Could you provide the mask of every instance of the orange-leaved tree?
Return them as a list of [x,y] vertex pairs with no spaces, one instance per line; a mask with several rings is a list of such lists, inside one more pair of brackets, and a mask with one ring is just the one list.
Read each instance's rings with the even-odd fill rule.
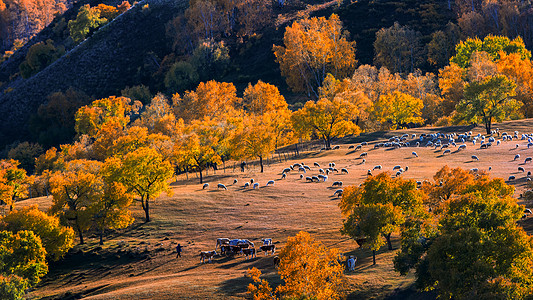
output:
[[316,102],[311,101],[306,102],[305,106],[292,114],[291,119],[294,130],[301,137],[311,137],[315,136],[324,140],[326,149],[331,147],[331,139],[337,137],[343,137],[350,134],[358,134],[361,130],[355,123],[354,119],[358,114],[359,108],[348,101],[340,98],[337,98],[332,100],[322,99]]
[[9,206],[10,211],[12,212],[15,201],[26,196],[27,192],[28,179],[26,173],[24,169],[18,167],[19,163],[18,161],[10,159],[11,160],[0,160],[0,203]]
[[280,67],[282,75],[286,78],[288,85],[295,91],[305,91],[308,96],[318,97],[318,89],[329,72],[337,78],[343,78],[350,75],[355,65],[355,42],[350,42],[346,39],[346,35],[342,29],[342,23],[337,15],[332,14],[329,19],[322,17],[307,18],[294,22],[291,26],[286,28],[284,36],[284,46],[274,46],[273,50]]
[[[105,160],[104,167],[104,173],[106,178],[112,182],[117,182],[121,183],[126,187],[128,192],[132,193],[139,197],[141,197],[136,200],[140,202],[145,214],[145,221],[150,222],[150,203],[163,192],[171,194],[168,180],[173,176],[174,170],[169,161],[163,159],[162,155],[158,153],[155,149],[147,147],[141,147],[131,152],[126,154],[122,157],[112,157]],[[117,203],[128,202],[124,199],[118,198],[119,194],[115,190],[108,200],[112,200]]]
[[339,249],[328,248],[321,242],[314,239],[309,233],[301,231],[296,236],[288,238],[287,243],[279,255],[280,260],[279,269],[279,273],[284,284],[279,286],[273,291],[267,281],[259,279],[261,273],[256,267],[248,271],[255,283],[248,286],[248,292],[254,295],[254,299],[315,299],[319,300],[332,299],[342,299],[346,283],[343,271],[343,266],[339,264],[340,254]]

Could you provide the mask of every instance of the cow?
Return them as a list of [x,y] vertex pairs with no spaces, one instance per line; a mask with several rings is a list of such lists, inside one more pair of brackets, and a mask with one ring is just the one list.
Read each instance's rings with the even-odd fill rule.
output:
[[256,258],[256,249],[254,248],[249,248],[245,249],[242,249],[242,252],[245,256],[247,260],[249,255],[252,260],[255,256]]
[[264,245],[260,247],[261,251],[265,252],[265,255],[268,255],[268,253],[270,250],[272,255],[273,255],[275,251],[276,246],[273,244],[269,244],[271,245]]
[[217,248],[222,246],[225,245],[229,245],[230,241],[230,239],[228,238],[218,238],[216,242],[215,252]]
[[264,238],[260,240],[263,242],[263,245],[268,245],[272,244],[272,238]]
[[218,253],[215,251],[201,251],[200,254],[200,258],[204,264],[206,258],[207,260],[208,258],[208,262],[211,263],[212,259]]

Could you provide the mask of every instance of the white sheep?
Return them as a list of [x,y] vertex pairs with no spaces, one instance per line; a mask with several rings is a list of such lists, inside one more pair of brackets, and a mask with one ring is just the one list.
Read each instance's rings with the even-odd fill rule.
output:
[[462,150],[466,149],[466,144],[463,144],[459,146],[458,149],[458,150]]
[[328,178],[329,177],[321,174],[320,174],[317,176],[319,179],[322,179],[324,183]]
[[366,163],[366,159],[362,159],[362,160],[361,164],[365,164]]
[[342,181],[336,181],[334,182],[333,182],[332,186],[337,186],[342,187],[343,183]]
[[299,167],[298,172],[303,171],[305,173],[306,173],[306,169],[303,167]]
[[259,187],[259,182],[258,184],[257,182],[253,184],[253,189],[255,189]]
[[340,149],[340,146],[338,145],[335,146],[331,149],[335,150]]
[[233,180],[233,184],[235,184],[239,181],[236,179],[235,179]]
[[519,172],[525,172],[525,169],[524,168],[519,166],[518,169]]
[[488,169],[490,172],[492,169],[492,167],[490,165]]
[[320,168],[319,171],[320,174],[324,174],[325,173],[324,169]]
[[311,177],[305,177],[306,181],[308,181],[313,182],[313,178]]
[[531,162],[532,161],[532,157],[528,157],[526,158],[524,163]]
[[269,180],[266,185],[267,186],[276,184],[275,183],[275,181],[273,180]]
[[517,178],[513,175],[511,175],[510,177],[509,175],[508,181],[512,181],[516,179]]
[[205,185],[204,183],[202,189],[206,189],[209,188],[209,183],[205,183]]
[[282,173],[287,173],[291,171],[291,168],[287,168],[283,169]]
[[285,179],[286,177],[286,173],[283,173],[281,177],[281,179]]
[[450,149],[446,149],[443,153],[443,155],[450,154],[451,152],[451,150]]
[[396,172],[395,176],[398,177],[403,173],[401,171],[397,171],[399,172]]
[[513,160],[515,161],[520,158],[520,154],[517,154],[515,155]]
[[375,167],[371,170],[382,169],[382,166],[381,165],[378,165],[374,166]]
[[364,153],[361,153],[359,157],[362,158],[363,157],[367,157],[368,155],[368,153],[366,152],[362,152]]
[[472,155],[471,158],[473,160],[479,161],[479,159],[476,155]]
[[250,183],[253,184],[254,183],[254,179],[252,179],[254,178],[250,179]]
[[412,154],[413,156],[418,157],[419,157],[417,153],[413,151]]
[[218,189],[219,188],[223,188],[221,189],[227,190],[227,188],[224,184],[218,183],[217,188]]
[[401,168],[401,166],[399,165],[397,165],[393,167],[393,171]]
[[244,184],[244,188],[246,188],[250,186],[250,184],[251,183],[247,182]]
[[316,162],[314,162],[314,166],[318,167],[319,168],[320,168],[320,164]]
[[304,175],[302,174],[300,174],[300,179],[303,179]]
[[341,174],[345,173],[348,174],[348,170],[346,168],[342,168],[341,170]]

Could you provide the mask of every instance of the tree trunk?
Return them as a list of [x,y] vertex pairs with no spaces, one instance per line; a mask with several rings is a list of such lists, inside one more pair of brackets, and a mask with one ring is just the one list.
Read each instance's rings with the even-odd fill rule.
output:
[[373,251],[373,265],[376,265],[376,251],[375,250],[371,250]]
[[491,119],[489,118],[485,123],[486,130],[486,134],[489,135],[491,132]]
[[385,235],[384,236],[386,239],[388,247],[389,250],[393,250],[391,240],[391,233]]
[[259,156],[260,162],[261,173],[263,173],[263,157],[261,156]]
[[80,240],[80,244],[84,244],[84,241],[83,234],[79,225],[76,219],[76,229],[78,233]]
[[330,149],[331,147],[331,142],[330,137],[325,137],[325,139],[326,149]]
[[202,171],[200,168],[199,172],[200,178],[200,184],[204,183],[203,182]]
[[102,229],[100,232],[100,240],[99,244],[102,245],[104,244],[103,241],[104,230]]
[[145,202],[145,206],[143,208],[145,212],[145,223],[150,222],[149,207],[149,198],[147,198]]

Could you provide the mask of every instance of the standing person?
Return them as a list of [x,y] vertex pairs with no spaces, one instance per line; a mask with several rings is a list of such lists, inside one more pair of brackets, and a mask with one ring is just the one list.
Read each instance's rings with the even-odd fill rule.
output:
[[183,246],[182,246],[178,243],[177,247],[176,245],[177,258],[180,258],[181,256],[181,254]]

